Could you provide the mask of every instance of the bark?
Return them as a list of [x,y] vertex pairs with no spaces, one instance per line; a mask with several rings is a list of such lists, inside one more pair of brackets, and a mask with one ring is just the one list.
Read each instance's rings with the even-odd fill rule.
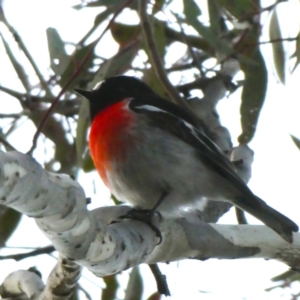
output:
[[157,245],[158,239],[150,227],[138,221],[126,220],[111,224],[131,208],[124,206],[104,207],[89,211],[86,206],[84,191],[78,183],[68,176],[55,174],[43,170],[39,164],[29,156],[16,152],[4,153],[0,152],[0,203],[11,207],[35,219],[38,226],[50,240],[61,256],[87,268],[98,276],[106,276],[142,263],[168,262],[187,258],[204,260],[209,258],[232,259],[250,257],[281,260],[295,269],[299,269],[300,234],[294,234],[294,244],[288,244],[270,229],[262,225],[221,225],[204,223],[196,212],[182,212],[180,217],[169,219],[157,217],[156,223],[163,235],[162,243]]

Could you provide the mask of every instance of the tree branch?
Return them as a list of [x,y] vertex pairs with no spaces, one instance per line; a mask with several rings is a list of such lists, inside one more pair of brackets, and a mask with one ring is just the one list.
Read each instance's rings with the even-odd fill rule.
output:
[[185,100],[181,98],[178,92],[170,82],[165,71],[164,67],[164,63],[161,58],[158,52],[155,41],[153,35],[150,22],[149,21],[146,9],[147,9],[147,1],[143,0],[139,0],[139,8],[140,22],[141,26],[147,46],[148,50],[149,57],[152,67],[153,67],[158,78],[161,82],[166,91],[174,103],[175,103],[190,110],[188,105]]
[[0,6],[0,11],[2,19],[3,22],[8,29],[10,31],[16,42],[27,58],[35,72],[40,81],[41,85],[44,89],[46,91],[47,95],[52,95],[51,91],[48,85],[39,69],[28,50],[23,41],[21,37],[18,33],[14,28],[14,27],[10,25],[5,16],[2,6]]
[[0,289],[0,295],[4,298],[10,297],[14,299],[19,296],[22,299],[32,299],[65,300],[70,298],[79,279],[81,274],[81,267],[77,264],[65,258],[59,257],[58,261],[48,278],[46,286],[39,276],[35,272],[23,270],[17,271],[10,274],[4,279]]
[[124,206],[103,207],[92,211],[87,210],[84,192],[78,183],[66,175],[59,175],[45,171],[29,156],[15,152],[4,153],[0,151],[0,203],[13,208],[35,219],[38,226],[51,241],[58,252],[63,256],[87,268],[98,276],[113,274],[138,264],[144,263],[151,264],[159,262],[168,262],[186,258],[203,259],[214,258],[227,259],[251,257],[280,260],[295,269],[300,269],[300,233],[294,234],[294,243],[289,245],[274,232],[266,226],[242,225],[226,225],[210,224],[203,222],[197,213],[190,212],[182,212],[181,217],[166,219],[163,215],[161,220],[155,220],[163,235],[162,243],[157,246],[157,238],[154,232],[145,224],[137,221],[129,220],[111,224],[111,221],[116,219],[131,208]]
[[40,255],[45,254],[49,254],[55,251],[55,248],[51,245],[49,246],[48,246],[36,249],[32,251],[24,253],[12,254],[13,255],[0,256],[0,260],[13,259],[16,261],[18,261],[22,260],[26,258]]

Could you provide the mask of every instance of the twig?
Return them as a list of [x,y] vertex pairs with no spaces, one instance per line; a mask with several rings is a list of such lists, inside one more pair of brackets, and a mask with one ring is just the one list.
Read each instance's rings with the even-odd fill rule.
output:
[[45,247],[39,248],[30,252],[25,253],[15,254],[4,256],[0,256],[0,260],[13,259],[16,261],[19,261],[26,258],[40,255],[45,254],[49,254],[55,251],[55,248],[51,245]]
[[15,151],[16,151],[18,150],[14,147],[0,135],[0,143],[1,143],[10,150]]
[[22,98],[23,96],[24,98],[24,94],[20,93],[8,88],[1,86],[0,87],[0,91],[4,92],[8,94],[13,97],[18,98],[16,99],[21,100]]
[[[257,45],[269,44],[278,42],[291,41],[297,41],[299,37],[299,34],[297,37],[285,38],[280,38],[274,39],[267,41],[262,41],[257,43]],[[251,45],[250,43],[249,45]],[[254,45],[256,45],[255,43]]]
[[38,68],[36,64],[25,45],[21,37],[15,29],[9,23],[6,18],[2,7],[0,7],[1,11],[2,20],[3,22],[6,26],[13,36],[16,42],[22,50],[32,66],[36,74],[39,79],[42,86],[45,90],[47,94],[51,95],[52,94],[50,89],[48,85],[44,79],[42,74]]
[[15,118],[13,119],[19,118],[23,116],[23,114],[17,113],[6,114],[0,113],[0,119],[11,118]]
[[248,224],[248,222],[246,218],[245,213],[244,211],[236,207],[235,206],[236,217],[239,225],[240,224]]
[[194,52],[191,46],[186,37],[186,35],[182,26],[182,23],[179,17],[176,13],[173,13],[180,27],[180,31],[182,36],[182,38],[185,44],[187,45],[188,49],[189,52],[193,60],[193,63],[196,64],[196,67],[199,71],[202,77],[206,76],[205,75],[201,67],[202,66]]
[[62,89],[56,97],[47,111],[44,116],[40,124],[37,129],[35,134],[33,138],[32,146],[28,152],[27,154],[31,155],[37,144],[37,140],[42,130],[42,129],[46,122],[48,118],[54,109],[54,108],[60,99],[60,98],[67,90],[69,86],[76,78],[80,73],[82,69],[92,54],[96,45],[102,38],[107,31],[111,26],[111,25],[115,19],[124,8],[125,7],[132,1],[130,0],[129,0],[117,10],[104,30],[101,34],[93,43],[94,45],[86,55],[81,62],[78,67]]
[[149,58],[157,76],[160,81],[173,102],[190,110],[188,104],[180,96],[178,92],[170,82],[166,74],[162,60],[158,52],[155,41],[153,36],[151,27],[146,10],[147,6],[147,0],[139,0],[139,8],[140,22],[141,26],[147,46],[149,53]]
[[166,276],[162,274],[157,264],[149,264],[150,269],[156,281],[158,292],[166,296],[170,296],[171,295],[169,290],[166,278]]

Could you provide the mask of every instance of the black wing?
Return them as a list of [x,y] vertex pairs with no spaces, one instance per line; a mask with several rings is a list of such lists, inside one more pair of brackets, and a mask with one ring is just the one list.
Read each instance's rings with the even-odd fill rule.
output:
[[238,191],[247,194],[252,193],[245,183],[241,179],[237,174],[234,167],[230,161],[222,152],[216,144],[207,137],[201,128],[197,128],[193,118],[184,110],[176,105],[164,99],[157,98],[146,101],[142,101],[138,99],[132,99],[129,106],[134,112],[144,114],[148,117],[150,122],[153,122],[153,126],[159,127],[159,128],[172,134],[193,147],[200,157],[201,161],[235,186]]

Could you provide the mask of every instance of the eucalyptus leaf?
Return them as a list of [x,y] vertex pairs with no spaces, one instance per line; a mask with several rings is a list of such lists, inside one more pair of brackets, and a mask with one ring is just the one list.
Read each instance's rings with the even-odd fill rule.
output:
[[70,58],[67,54],[66,50],[65,49],[65,45],[58,32],[55,28],[48,27],[46,31],[48,44],[48,48],[50,57],[50,64],[51,68],[57,76],[58,75],[62,75],[65,70],[68,64],[69,64]]
[[7,241],[11,236],[14,232],[18,225],[21,219],[22,215],[18,212],[11,208],[10,208],[0,205],[0,247],[3,247]]
[[293,141],[299,150],[300,150],[300,139],[299,139],[293,135],[290,135]]
[[272,16],[270,21],[269,32],[270,39],[272,44],[273,56],[274,63],[276,72],[278,76],[278,77],[283,84],[285,84],[285,61],[286,63],[285,57],[284,46],[282,41],[280,41],[282,38],[277,11],[277,9],[273,10]]
[[129,280],[126,288],[124,300],[138,300],[142,299],[143,289],[143,279],[140,270],[138,266],[136,266],[132,268],[132,269],[129,276]]
[[256,128],[260,112],[262,107],[264,103],[267,87],[267,71],[264,59],[259,49],[257,47],[252,53],[249,58],[257,63],[254,63],[241,62],[241,67],[245,75],[245,79],[242,94],[242,101],[240,109],[241,117],[242,133],[238,139],[241,144],[246,144],[250,142],[254,135]]

